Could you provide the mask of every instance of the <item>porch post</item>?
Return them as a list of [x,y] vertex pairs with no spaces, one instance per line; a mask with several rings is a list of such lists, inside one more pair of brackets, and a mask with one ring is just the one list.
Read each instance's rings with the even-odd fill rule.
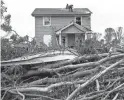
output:
[[61,46],[62,42],[61,44],[62,40],[61,42],[62,38],[61,40],[62,37],[60,32],[59,37],[59,43]]

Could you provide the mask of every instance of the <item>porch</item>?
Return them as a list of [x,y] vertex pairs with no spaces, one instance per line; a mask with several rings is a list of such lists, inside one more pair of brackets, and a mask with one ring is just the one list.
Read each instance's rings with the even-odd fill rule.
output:
[[77,33],[79,34],[75,33],[66,34],[68,33],[64,33],[62,34],[58,36],[57,35],[57,39],[60,45],[64,47],[68,47],[72,48],[77,45],[78,45],[84,41],[85,39],[85,34],[83,33],[79,33],[81,34]]
[[56,32],[57,38],[59,44],[64,47],[68,47],[72,48],[77,45],[78,45],[84,41],[86,36],[85,37],[86,33],[87,30],[81,26],[73,22],[68,25],[62,28]]

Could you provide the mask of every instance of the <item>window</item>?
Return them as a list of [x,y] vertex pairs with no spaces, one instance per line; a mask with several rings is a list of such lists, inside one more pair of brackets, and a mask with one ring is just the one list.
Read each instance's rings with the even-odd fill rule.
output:
[[50,26],[51,24],[51,17],[43,17],[43,25],[46,26]]
[[76,23],[80,25],[81,25],[81,17],[76,17]]

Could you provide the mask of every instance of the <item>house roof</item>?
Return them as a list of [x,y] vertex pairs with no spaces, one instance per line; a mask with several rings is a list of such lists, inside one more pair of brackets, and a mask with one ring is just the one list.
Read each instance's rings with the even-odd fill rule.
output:
[[57,36],[59,34],[64,30],[71,26],[75,26],[75,27],[84,33],[89,32],[87,31],[91,31],[91,30],[87,28],[77,24],[78,23],[72,22],[71,23],[63,27],[56,31]]
[[72,15],[70,16],[75,15],[88,15],[92,13],[88,8],[75,8],[74,7],[73,12],[71,12],[67,9],[63,8],[37,8],[33,11],[32,16],[45,16],[43,15],[51,16],[59,16],[59,15],[63,16],[61,15],[65,16]]

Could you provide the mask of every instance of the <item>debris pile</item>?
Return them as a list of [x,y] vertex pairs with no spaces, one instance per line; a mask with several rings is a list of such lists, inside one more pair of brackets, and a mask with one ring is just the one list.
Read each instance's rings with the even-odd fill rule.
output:
[[[74,55],[72,60],[72,55],[70,55],[64,59],[64,54],[56,54],[40,56],[38,55],[34,57],[36,58],[30,57],[30,59],[15,60],[8,62],[3,61],[1,64],[2,64],[2,69],[1,67],[2,75],[1,77],[2,81],[2,89],[1,87],[2,95],[2,100],[124,100],[124,53],[121,53],[117,52],[110,55],[108,54],[110,53],[97,54],[93,54],[80,56]],[[55,61],[53,58],[56,56],[57,57],[61,55],[61,59]],[[40,61],[45,57],[47,57],[50,59],[45,62]]]

